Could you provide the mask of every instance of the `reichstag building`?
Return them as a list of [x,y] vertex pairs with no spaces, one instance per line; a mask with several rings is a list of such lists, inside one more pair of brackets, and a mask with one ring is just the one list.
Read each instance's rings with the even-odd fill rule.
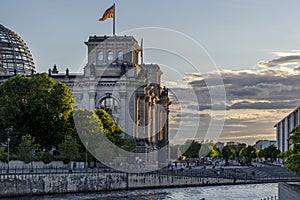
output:
[[[149,64],[139,63],[139,57],[142,51],[141,47],[133,36],[90,36],[86,43],[88,55],[87,62],[81,74],[71,74],[68,69],[63,69],[63,73],[59,72],[58,66],[51,67],[47,73],[51,77],[57,81],[65,83],[72,91],[72,95],[75,100],[75,107],[80,108],[86,108],[90,110],[99,109],[104,109],[109,113],[116,123],[121,126],[124,132],[124,137],[131,136],[136,138],[137,146],[137,152],[142,153],[158,150],[169,143],[169,105],[171,104],[168,93],[168,89],[162,86],[161,81],[161,77],[163,73],[157,64]],[[3,82],[9,78],[17,74],[28,76],[36,72],[33,60],[30,51],[25,43],[18,34],[0,24],[0,81]]]

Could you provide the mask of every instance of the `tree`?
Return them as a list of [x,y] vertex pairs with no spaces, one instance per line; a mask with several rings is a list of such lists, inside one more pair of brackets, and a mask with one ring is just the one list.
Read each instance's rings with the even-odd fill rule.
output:
[[242,144],[238,144],[235,148],[235,158],[239,158],[240,157],[240,153],[243,148],[247,146],[246,145],[245,143],[240,143]]
[[79,157],[80,159],[80,152],[79,150],[80,146],[77,141],[76,139],[69,135],[65,135],[64,139],[63,140],[58,146],[58,151],[60,155],[59,157],[65,162],[63,163],[68,163],[71,161],[76,161]]
[[179,144],[175,145],[170,144],[172,145],[169,146],[170,154],[170,160],[175,160],[179,159],[179,158],[181,155],[180,146]]
[[91,111],[84,109],[75,109],[73,112],[73,119],[75,123],[76,130],[83,145],[88,144],[88,150],[93,156],[99,160],[104,161],[110,161],[118,155],[118,148],[114,148],[115,145],[127,151],[135,151],[135,144],[133,140],[126,140],[121,137],[122,130],[113,120],[108,113],[104,110],[99,110]]
[[[76,136],[79,137],[79,138],[83,145],[87,143],[88,143],[88,149],[94,156],[95,154],[95,149],[96,149],[100,146],[99,144],[102,139],[101,132],[102,128],[103,130],[103,125],[100,121],[96,114],[92,111],[90,111],[86,109],[75,109],[73,112],[70,125],[71,126],[73,125],[74,127],[70,127],[70,131],[71,133],[74,129],[76,132]],[[85,147],[83,146],[83,147],[85,151]]]
[[259,151],[258,156],[259,158],[263,158],[267,159],[269,158],[273,161],[277,158],[280,153],[280,150],[276,149],[278,148],[274,146],[276,145],[270,145],[270,146],[266,148]]
[[[37,74],[30,77],[25,77],[18,75],[9,79],[0,85],[0,130],[2,133],[0,138],[0,142],[6,141],[9,136],[12,142],[12,147],[16,147],[20,142],[23,135],[30,134],[35,138],[37,143],[41,144],[45,148],[50,149],[58,144],[63,138],[65,132],[64,128],[73,106],[72,101],[71,90],[64,84],[59,82],[55,82],[54,79],[48,77],[47,74]],[[11,130],[8,136],[7,129],[11,129]]]
[[289,169],[295,172],[299,175],[300,175],[300,126],[297,127],[296,127],[289,133],[289,137],[288,139],[291,145],[291,149],[284,154],[285,166]]
[[272,145],[266,148],[266,153],[265,155],[268,159],[269,157],[272,161],[276,160],[276,159],[280,153],[280,150],[274,145]]
[[1,147],[0,150],[0,161],[5,162],[9,161],[8,160],[8,155]]
[[121,147],[125,144],[125,140],[121,137],[121,133],[123,132],[119,125],[115,124],[114,120],[111,117],[105,110],[101,109],[99,110],[95,110],[95,113],[99,119],[101,124],[102,124],[102,130],[103,132],[112,143],[120,147]]
[[200,143],[201,147],[200,148],[199,154],[198,152],[199,157],[207,157],[211,155],[211,153],[212,143]]
[[218,147],[215,145],[211,148],[211,157],[213,158],[218,157],[222,157],[222,154]]
[[37,155],[37,160],[40,161],[41,161],[47,164],[48,163],[49,163],[58,159],[52,152],[38,152]]
[[221,152],[224,159],[225,159],[226,163],[227,165],[228,163],[228,161],[231,157],[232,159],[235,153],[235,146],[233,145],[225,145],[227,146],[223,147],[222,152]]
[[18,158],[26,163],[33,162],[31,161],[35,160],[36,154],[35,155],[36,151],[40,148],[40,145],[35,143],[35,138],[28,134],[27,134],[23,136],[22,135],[21,142],[18,146],[18,149],[17,154]]
[[188,158],[199,158],[199,154],[201,146],[202,145],[198,142],[194,140],[187,140],[184,145],[181,149],[182,149],[181,152],[185,152],[182,155]]
[[257,157],[257,155],[255,147],[251,145],[250,145],[246,147],[245,146],[242,150],[241,148],[240,154],[240,158],[241,157],[246,159],[246,163],[250,164],[252,159]]

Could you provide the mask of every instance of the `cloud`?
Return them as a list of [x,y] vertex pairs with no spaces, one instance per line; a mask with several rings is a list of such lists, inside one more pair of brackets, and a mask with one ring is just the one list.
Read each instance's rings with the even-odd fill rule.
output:
[[272,67],[282,65],[296,64],[300,63],[300,55],[294,55],[292,56],[286,56],[282,57],[269,61],[261,61],[257,64],[268,67]]
[[293,56],[297,56],[298,55],[299,57],[300,53],[300,50],[289,50],[291,51],[279,52],[273,52],[274,55],[280,57]]
[[[273,52],[279,58],[266,62],[268,67],[248,70],[228,70],[212,71],[205,74],[195,73],[187,74],[183,81],[190,86],[181,88],[179,83],[172,83],[171,91],[184,94],[184,96],[189,94],[191,90],[197,95],[197,102],[186,99],[183,103],[186,109],[181,111],[179,101],[173,105],[176,110],[171,110],[170,115],[175,114],[175,118],[174,123],[179,123],[182,117],[189,118],[191,127],[185,132],[185,136],[192,137],[190,132],[194,132],[193,125],[201,115],[200,126],[197,131],[197,137],[200,141],[205,138],[210,138],[216,140],[232,140],[245,142],[252,144],[259,139],[275,139],[275,134],[274,125],[300,104],[300,51],[295,50],[291,52]],[[210,120],[216,118],[213,114],[214,110],[226,110],[225,123],[220,138],[215,138],[206,134],[210,126],[214,126],[214,124],[210,124]],[[211,96],[214,89],[220,87],[220,82],[214,81],[221,74],[226,92],[226,100],[212,101]],[[283,64],[290,63],[298,61],[299,65],[289,66]],[[268,66],[278,65],[273,68]]]
[[300,105],[300,101],[298,100],[294,100],[292,101],[282,102],[278,101],[280,102],[273,101],[275,102],[254,102],[246,101],[240,102],[233,104],[228,108],[230,109],[278,109],[278,108],[282,109],[289,108],[291,109],[296,107]]
[[283,52],[274,52],[272,53],[278,57],[278,58],[268,61],[260,61],[258,64],[259,67],[271,67],[284,65],[299,64],[300,62],[300,51],[298,50],[291,50],[293,51]]
[[[222,109],[239,109],[243,108],[254,109],[260,109],[289,108],[296,107],[300,103],[298,99],[300,99],[300,85],[297,84],[300,82],[300,68],[298,67],[283,67],[264,69],[242,70],[221,70],[220,73],[223,79],[224,86],[226,91],[226,102]],[[205,82],[214,77],[215,71],[202,75],[200,79],[198,74],[189,74],[187,79],[196,92],[198,97],[200,110],[211,108],[210,92]],[[222,105],[222,102],[215,102],[216,105]]]

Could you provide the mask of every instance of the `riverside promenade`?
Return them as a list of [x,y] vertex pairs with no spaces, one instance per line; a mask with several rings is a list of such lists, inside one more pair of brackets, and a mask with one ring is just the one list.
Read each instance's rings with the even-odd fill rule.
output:
[[[238,168],[210,169],[197,168],[191,169],[175,170],[164,169],[147,173],[128,173],[115,171],[111,169],[106,169],[102,168],[69,170],[62,168],[50,168],[10,169],[9,173],[4,170],[0,170],[0,197],[24,196],[33,195],[58,194],[82,192],[96,192],[114,190],[149,189],[149,188],[201,186],[216,185],[239,184],[276,182],[283,181],[299,181],[300,177],[287,174],[285,168],[267,167],[260,168],[256,167],[245,167],[243,168]],[[266,175],[268,171],[276,172],[278,176],[272,175]]]

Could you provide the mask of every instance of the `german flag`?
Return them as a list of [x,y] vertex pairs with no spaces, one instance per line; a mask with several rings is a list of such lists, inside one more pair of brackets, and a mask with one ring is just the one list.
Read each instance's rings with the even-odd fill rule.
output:
[[99,21],[103,21],[109,18],[114,18],[114,14],[115,16],[114,12],[115,8],[114,10],[114,5],[112,6],[105,11],[102,17],[102,18],[99,19]]

